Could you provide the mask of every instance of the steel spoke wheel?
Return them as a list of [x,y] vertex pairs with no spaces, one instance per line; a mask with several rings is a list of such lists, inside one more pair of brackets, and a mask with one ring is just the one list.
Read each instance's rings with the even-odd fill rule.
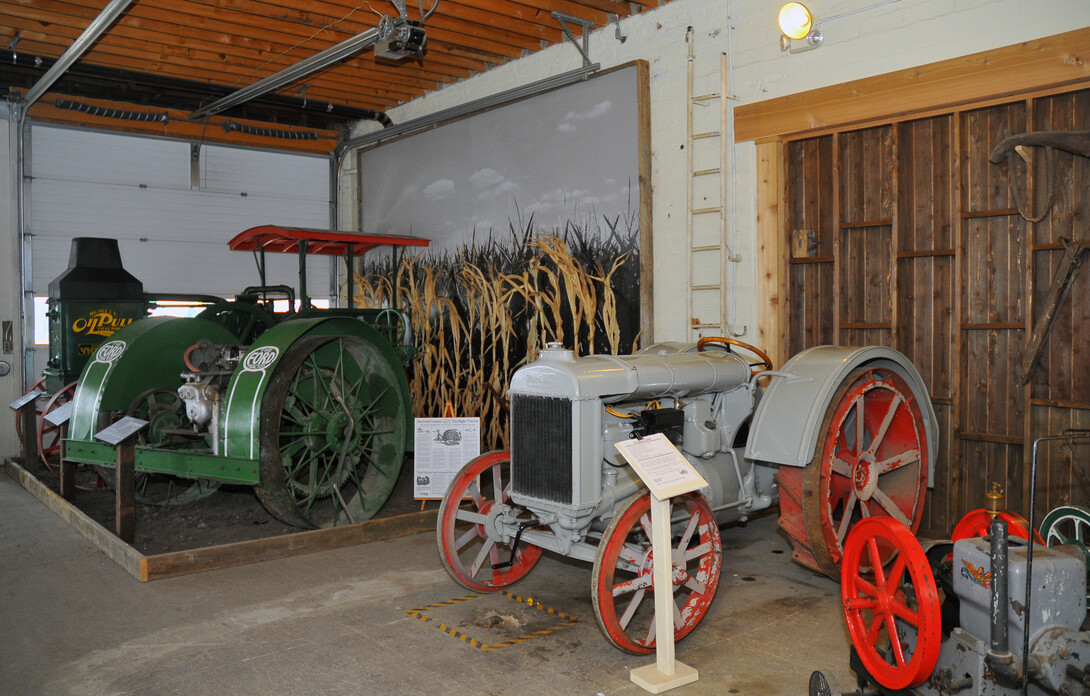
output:
[[541,548],[521,541],[515,549],[512,538],[505,538],[493,524],[501,514],[512,520],[519,518],[524,511],[510,503],[510,456],[508,452],[494,451],[472,459],[455,477],[441,503],[437,523],[437,541],[440,559],[451,577],[465,588],[480,592],[491,592],[507,587],[522,579],[536,565],[542,554]]
[[370,518],[382,507],[392,491],[401,468],[405,451],[409,405],[403,391],[403,373],[378,347],[363,338],[348,336],[313,336],[299,339],[285,351],[266,389],[261,405],[260,460],[261,483],[255,488],[260,500],[273,515],[285,523],[303,527],[319,527],[358,523]]
[[[36,416],[39,420],[42,414],[42,410],[48,397],[44,392],[46,379],[44,376],[34,382],[24,393],[25,395],[35,391],[43,391],[43,394],[38,396],[35,403]],[[17,436],[21,445],[25,445],[24,439],[22,422],[23,410],[20,409],[15,412],[15,424]]]
[[39,457],[51,474],[57,475],[50,460],[53,455],[58,454],[61,448],[61,427],[51,424],[46,420],[46,416],[72,399],[77,382],[72,382],[59,390],[49,398],[39,415],[36,429]]
[[403,344],[406,338],[405,334],[407,324],[405,315],[396,309],[386,308],[379,312],[370,323],[375,328],[389,341],[392,346],[397,346]]
[[1064,545],[1073,545],[1081,550],[1083,558],[1086,563],[1088,576],[1088,596],[1090,596],[1090,509],[1080,506],[1060,506],[1049,512],[1041,523],[1040,534],[1047,546]]
[[[796,560],[834,579],[838,577],[844,541],[853,526],[863,519],[873,517],[894,519],[915,533],[919,526],[924,506],[929,454],[923,414],[908,383],[897,373],[889,368],[863,366],[850,373],[843,381],[826,409],[813,460],[803,469],[782,466],[778,475],[782,487],[780,524],[791,535]],[[889,559],[890,549],[883,549],[882,562]]]
[[[903,689],[916,686],[927,680],[935,669],[941,644],[941,625],[938,593],[927,557],[913,533],[898,521],[889,517],[864,519],[854,527],[845,544],[841,572],[841,588],[844,611],[851,640],[866,670],[879,684],[890,689]],[[883,549],[891,549],[897,554],[887,571],[883,566],[883,559],[889,556]]]
[[[614,516],[602,538],[592,571],[592,600],[598,625],[609,642],[620,649],[633,654],[647,654],[655,649],[655,617],[653,575],[654,561],[651,540],[650,493],[643,492],[626,500]],[[691,493],[671,499],[672,540],[671,547],[674,641],[678,641],[688,635],[704,618],[717,589],[722,563],[722,549],[719,530],[713,513],[702,496]]]
[[[186,449],[199,449],[205,446],[205,439],[194,437],[185,414],[185,404],[176,391],[168,388],[153,388],[136,397],[125,414],[148,421],[148,426],[138,433],[136,444],[152,448],[167,447],[173,450]],[[181,507],[204,499],[215,493],[220,486],[220,482],[208,479],[190,479],[163,473],[137,472],[135,484],[135,500],[141,504],[165,507]]]

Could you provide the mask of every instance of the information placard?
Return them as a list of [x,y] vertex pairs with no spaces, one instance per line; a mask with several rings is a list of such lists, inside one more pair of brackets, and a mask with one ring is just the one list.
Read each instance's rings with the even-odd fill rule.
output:
[[[672,554],[670,504],[669,499],[707,486],[707,482],[677,448],[661,432],[639,439],[616,443],[616,447],[652,492],[650,501],[652,549],[654,559],[670,558]],[[652,568],[655,613],[654,629],[658,637],[655,645],[656,663],[630,670],[631,681],[651,693],[660,693],[699,680],[698,670],[675,660],[674,639],[674,614],[677,610],[673,597],[673,564],[655,562]]]
[[480,418],[416,418],[414,422],[414,499],[440,499],[444,496],[451,481],[465,464],[480,454]]
[[101,431],[95,434],[95,438],[100,441],[112,446],[116,446],[135,434],[149,423],[148,422],[131,416],[126,416],[117,421]]
[[658,499],[663,500],[706,487],[708,483],[674,445],[661,432],[639,439],[616,443],[616,448]]
[[71,417],[74,406],[74,402],[68,401],[54,409],[45,415],[44,419],[53,426],[58,427],[66,423]]
[[45,395],[45,392],[39,390],[35,390],[27,393],[9,404],[10,408],[17,411],[27,404],[33,401],[39,397]]

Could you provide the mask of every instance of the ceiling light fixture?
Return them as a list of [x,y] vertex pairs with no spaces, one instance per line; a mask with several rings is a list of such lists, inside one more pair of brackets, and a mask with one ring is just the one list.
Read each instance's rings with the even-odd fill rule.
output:
[[779,25],[783,34],[792,39],[800,39],[806,36],[812,27],[813,21],[812,15],[806,6],[797,2],[790,2],[782,6],[779,15]]
[[[811,50],[820,46],[823,40],[823,36],[821,32],[815,25],[812,13],[806,6],[798,2],[787,2],[780,10],[778,20],[781,31],[781,51],[788,51],[795,53],[802,51]],[[805,39],[807,43],[801,47],[794,47],[790,41]]]

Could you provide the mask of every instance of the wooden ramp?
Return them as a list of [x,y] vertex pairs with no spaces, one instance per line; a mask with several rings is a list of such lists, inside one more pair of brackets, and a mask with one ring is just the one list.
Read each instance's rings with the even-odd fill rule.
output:
[[273,537],[147,556],[121,540],[107,529],[43,484],[12,459],[6,459],[5,471],[21,485],[132,576],[141,582],[313,553],[427,532],[435,532],[438,510],[426,511],[370,520],[358,524],[306,531]]

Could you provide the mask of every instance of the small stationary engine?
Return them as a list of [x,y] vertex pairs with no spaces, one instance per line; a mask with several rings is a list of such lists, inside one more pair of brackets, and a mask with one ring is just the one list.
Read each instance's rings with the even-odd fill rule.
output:
[[[826,675],[817,671],[811,676],[809,696],[911,695],[916,696],[1027,696],[1090,694],[1090,634],[1084,630],[1087,584],[1085,550],[1075,545],[1043,546],[1038,538],[1031,549],[1028,541],[1009,534],[1007,520],[991,521],[988,537],[972,537],[933,546],[926,552],[907,529],[888,520],[869,520],[857,525],[847,540],[842,578],[844,609],[852,642],[851,666],[858,678],[860,690],[845,693]],[[873,581],[866,550],[870,545],[896,547],[899,560],[883,572],[882,581]]]
[[[510,585],[530,571],[544,549],[593,564],[591,594],[599,626],[612,645],[633,653],[649,653],[655,646],[649,511],[651,501],[645,486],[614,445],[661,432],[706,480],[706,488],[672,499],[673,565],[676,640],[690,633],[705,615],[716,590],[723,557],[718,528],[781,502],[781,524],[796,545],[794,558],[821,572],[836,571],[843,535],[859,518],[891,516],[917,526],[934,455],[936,423],[922,379],[903,355],[885,347],[817,347],[796,355],[778,372],[761,350],[729,338],[704,338],[698,344],[658,343],[630,356],[593,355],[582,357],[554,344],[513,375],[510,388],[510,452],[490,452],[468,463],[451,484],[440,508],[438,542],[441,559],[455,581],[476,592],[495,591]],[[815,471],[804,481],[802,469]]]

